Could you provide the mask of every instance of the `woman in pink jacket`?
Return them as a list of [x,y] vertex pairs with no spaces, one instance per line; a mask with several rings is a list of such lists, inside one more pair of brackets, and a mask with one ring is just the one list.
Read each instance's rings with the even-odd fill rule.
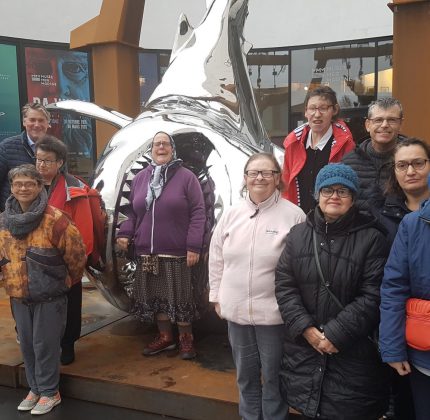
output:
[[281,197],[281,169],[273,155],[266,153],[259,153],[250,157],[244,169],[244,183],[245,199],[222,216],[214,232],[210,247],[209,260],[210,301],[214,303],[217,314],[228,321],[229,338],[237,371],[237,379],[240,397],[239,406],[239,414],[244,420],[259,419],[284,420],[288,414],[288,409],[279,392],[279,375],[284,329],[283,323],[275,297],[275,268],[279,257],[285,244],[286,236],[292,226],[305,220],[304,212],[295,205]]

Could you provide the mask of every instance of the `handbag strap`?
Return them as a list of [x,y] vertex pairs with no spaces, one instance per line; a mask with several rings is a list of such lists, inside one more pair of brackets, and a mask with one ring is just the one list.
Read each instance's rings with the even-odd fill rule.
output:
[[313,229],[313,247],[315,259],[315,261],[318,273],[320,279],[322,284],[326,290],[329,295],[340,309],[342,310],[345,308],[339,300],[329,288],[325,280],[322,270],[321,266],[318,252],[317,239],[317,235],[315,229]]

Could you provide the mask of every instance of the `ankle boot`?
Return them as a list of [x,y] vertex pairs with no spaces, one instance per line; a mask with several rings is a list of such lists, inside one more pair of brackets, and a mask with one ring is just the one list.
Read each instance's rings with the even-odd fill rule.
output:
[[163,351],[171,350],[175,349],[176,345],[171,334],[164,332],[160,332],[151,343],[146,346],[143,351],[143,355],[148,356],[154,355],[159,353]]
[[179,336],[179,341],[180,357],[184,360],[192,359],[196,357],[196,352],[193,343],[193,334],[191,333],[180,333]]

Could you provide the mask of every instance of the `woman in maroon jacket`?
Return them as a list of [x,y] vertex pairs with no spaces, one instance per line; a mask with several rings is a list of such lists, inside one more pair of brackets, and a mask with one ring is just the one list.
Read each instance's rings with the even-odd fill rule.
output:
[[127,212],[128,220],[122,223],[117,238],[117,245],[125,251],[132,239],[137,257],[136,277],[133,289],[134,313],[141,321],[157,322],[159,333],[155,339],[143,349],[143,354],[147,356],[176,348],[172,330],[172,323],[178,323],[180,352],[181,359],[191,359],[197,355],[193,346],[192,323],[199,316],[194,295],[190,268],[199,261],[206,219],[202,190],[196,176],[190,171],[182,166],[182,160],[176,159],[175,146],[172,136],[160,131],[154,136],[151,148],[152,164],[136,175],[132,182],[129,207]]

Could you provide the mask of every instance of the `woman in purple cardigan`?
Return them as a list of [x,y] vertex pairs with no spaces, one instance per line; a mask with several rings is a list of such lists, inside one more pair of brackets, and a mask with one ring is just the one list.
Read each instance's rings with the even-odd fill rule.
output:
[[173,338],[172,323],[177,323],[179,332],[179,345],[181,359],[190,359],[196,356],[193,343],[192,322],[199,317],[193,292],[190,268],[199,261],[206,219],[202,190],[196,176],[190,171],[182,166],[182,161],[176,158],[175,144],[171,136],[163,132],[159,132],[154,136],[151,148],[152,164],[136,175],[132,182],[129,207],[127,212],[128,220],[122,223],[117,238],[117,245],[125,251],[133,239],[137,260],[136,277],[133,289],[134,313],[141,320],[147,322],[157,322],[159,333],[154,340],[143,349],[144,356],[154,355],[163,351],[174,349],[176,344]]

